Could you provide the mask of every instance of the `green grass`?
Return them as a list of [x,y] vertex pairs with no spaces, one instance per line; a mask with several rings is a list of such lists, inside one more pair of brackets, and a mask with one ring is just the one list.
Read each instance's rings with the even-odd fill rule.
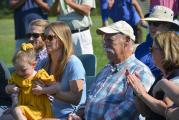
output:
[[0,19],[0,59],[2,59],[9,67],[11,64],[11,60],[14,53],[15,47],[14,32],[14,27],[13,20],[11,19],[5,18],[7,19]]
[[[0,52],[0,59],[4,61],[8,66],[10,66],[12,65],[11,60],[13,55],[15,51],[15,47],[14,32],[14,27],[13,18],[6,18],[4,19],[0,19]],[[102,46],[102,42],[101,44],[102,39],[101,36],[97,35],[96,33],[96,29],[101,26],[101,20],[100,16],[92,16],[93,24],[93,26],[91,28],[91,32],[93,40],[93,42],[94,52],[97,57],[97,73],[107,62],[107,60],[104,52]],[[54,17],[50,17],[50,21],[52,22],[56,20],[56,18]]]

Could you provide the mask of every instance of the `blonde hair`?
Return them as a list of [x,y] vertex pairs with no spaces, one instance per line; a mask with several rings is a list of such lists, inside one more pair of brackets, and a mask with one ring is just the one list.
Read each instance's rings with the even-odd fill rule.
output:
[[63,73],[69,58],[73,53],[72,37],[71,32],[71,31],[68,25],[63,22],[59,21],[57,22],[55,22],[48,25],[45,30],[49,29],[52,30],[57,37],[60,42],[61,44],[62,42],[62,60],[59,60],[58,63],[59,64],[56,69],[55,75],[54,75],[56,79],[60,79],[58,78],[61,77]]
[[33,64],[36,60],[36,55],[35,51],[33,47],[31,48],[23,49],[21,45],[21,49],[17,51],[13,57],[12,61],[13,65],[20,64],[28,63],[29,64]]
[[50,25],[49,24],[48,20],[41,19],[37,19],[35,20],[34,20],[31,22],[29,26],[38,26],[42,28],[44,32],[46,26]]
[[166,72],[170,72],[175,69],[178,68],[179,68],[179,35],[175,34],[177,33],[173,31],[174,32],[169,31],[171,32],[163,32],[157,35],[156,35],[154,43],[155,42],[157,46],[160,50],[161,50],[163,54],[163,58],[162,63],[163,66],[166,71]]

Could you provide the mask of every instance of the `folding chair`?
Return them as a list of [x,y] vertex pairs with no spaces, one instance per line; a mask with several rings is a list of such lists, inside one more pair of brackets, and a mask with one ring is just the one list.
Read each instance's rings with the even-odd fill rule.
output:
[[90,87],[91,83],[95,80],[96,74],[96,69],[97,63],[96,56],[92,54],[84,54],[79,56],[78,56],[82,63],[86,72],[86,91],[87,89],[87,92]]
[[78,56],[82,63],[86,72],[86,76],[95,76],[96,74],[96,67],[97,63],[96,60],[96,56],[92,54],[85,54]]

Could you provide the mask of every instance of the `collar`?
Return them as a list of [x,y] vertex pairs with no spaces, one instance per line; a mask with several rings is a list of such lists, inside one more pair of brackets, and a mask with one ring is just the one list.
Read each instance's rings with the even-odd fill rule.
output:
[[134,59],[136,59],[135,55],[133,54],[130,56],[124,61],[120,63],[116,64],[111,64],[113,63],[108,64],[108,67],[110,67],[112,73],[116,73],[117,72],[124,66],[131,63]]

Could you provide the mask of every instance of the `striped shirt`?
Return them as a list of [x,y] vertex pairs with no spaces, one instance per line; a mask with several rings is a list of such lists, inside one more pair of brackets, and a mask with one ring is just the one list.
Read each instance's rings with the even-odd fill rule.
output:
[[128,58],[128,59],[121,63],[112,66],[111,64],[106,65],[98,75],[96,78],[96,80],[92,86],[91,86],[85,109],[85,118],[88,120],[93,120],[98,119],[103,117],[106,120],[117,120],[115,119],[122,120],[131,120],[138,119],[139,115],[137,112],[134,102],[133,89],[127,84],[126,80],[126,76],[125,73],[127,68],[130,73],[137,73],[140,77],[141,81],[148,92],[154,81],[154,78],[148,67],[138,60],[136,59],[134,55],[133,55]]

